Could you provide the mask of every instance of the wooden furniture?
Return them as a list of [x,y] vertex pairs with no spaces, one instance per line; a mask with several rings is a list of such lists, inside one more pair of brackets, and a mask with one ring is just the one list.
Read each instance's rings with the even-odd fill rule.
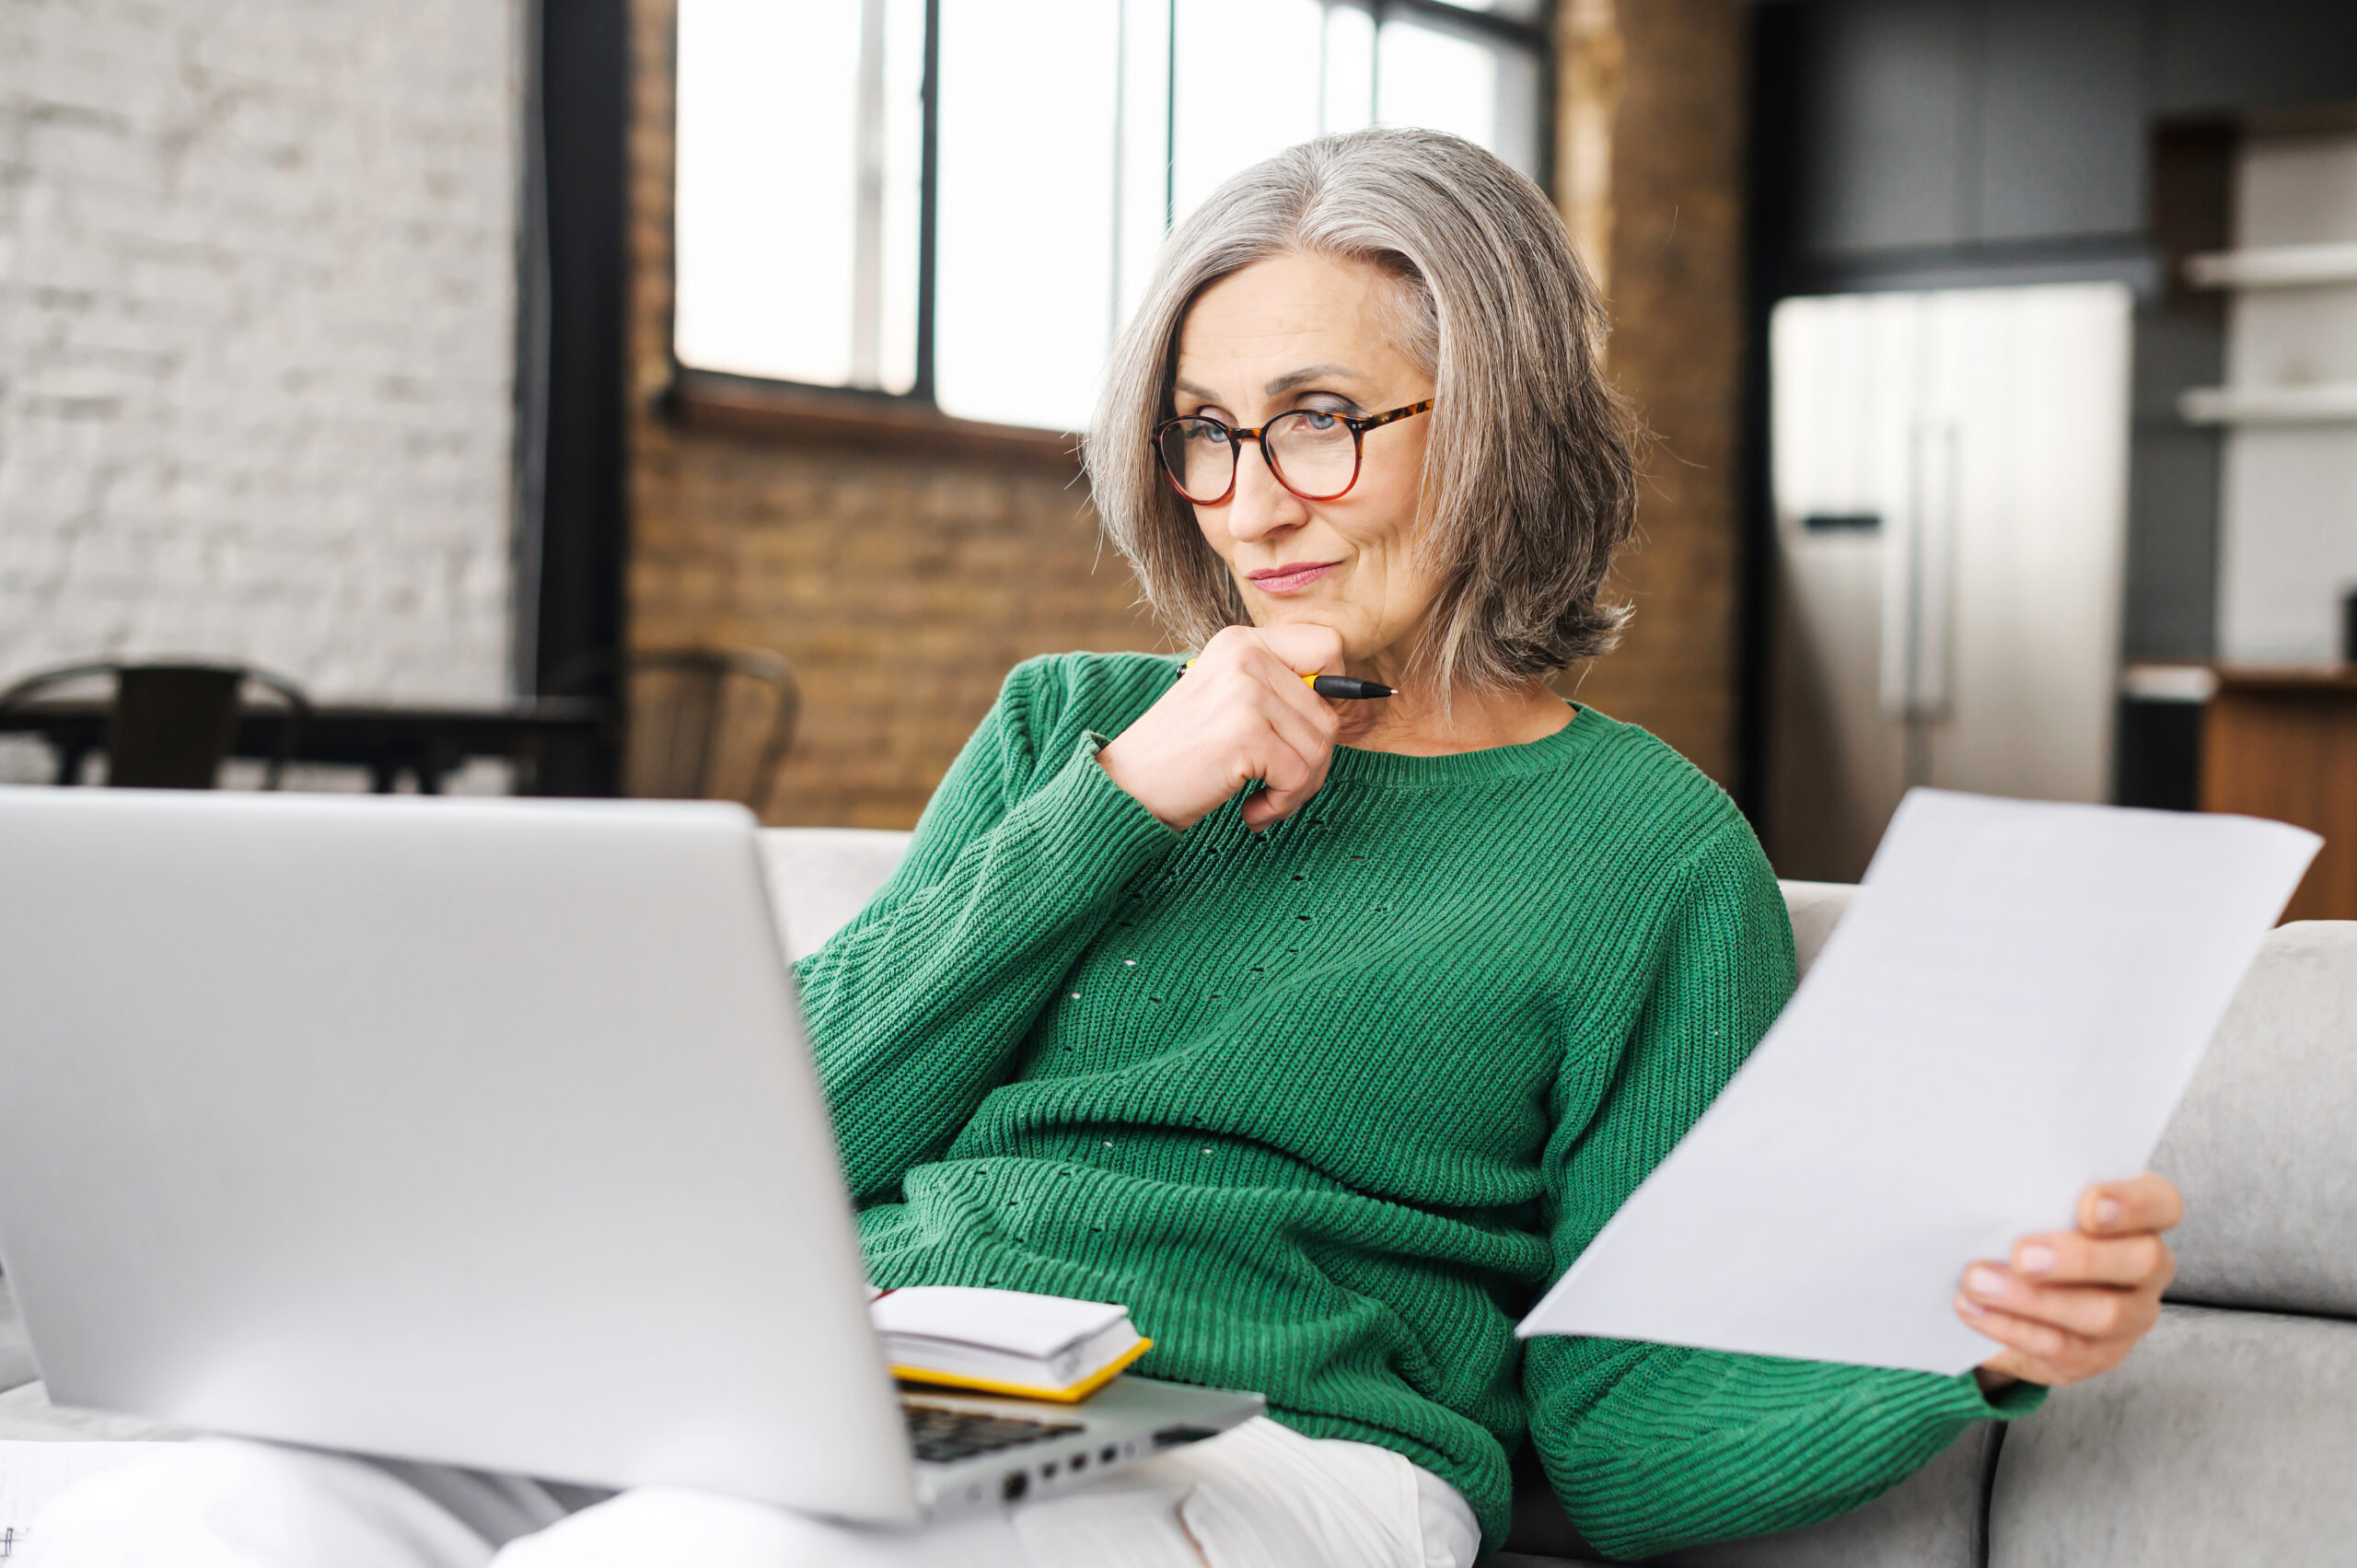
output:
[[2305,827],[2324,836],[2325,845],[2284,912],[2284,919],[2357,919],[2357,665],[2310,668],[2219,668],[2203,724],[2200,808],[2269,818]]
[[264,689],[276,698],[278,728],[262,787],[274,790],[310,705],[302,690],[283,677],[244,666],[192,663],[138,663],[107,660],[75,664],[35,673],[0,691],[0,727],[11,717],[51,711],[56,695],[100,678],[113,682],[102,733],[82,725],[62,739],[52,737],[57,757],[55,783],[78,784],[86,757],[101,748],[108,757],[107,784],[119,787],[207,789],[215,786],[220,767],[235,746],[250,688]]
[[[390,792],[403,772],[412,773],[422,793],[439,793],[447,775],[474,757],[495,757],[518,763],[520,782],[528,780],[533,761],[548,742],[563,738],[602,738],[613,722],[610,703],[584,698],[538,698],[493,707],[332,704],[312,707],[298,723],[286,711],[247,709],[238,719],[227,750],[232,756],[364,767],[377,792]],[[112,705],[105,700],[40,699],[0,710],[0,732],[40,734],[64,761],[105,746]],[[71,774],[61,772],[59,784],[78,778],[78,764]]]
[[627,717],[622,752],[623,793],[633,797],[735,800],[760,812],[767,801],[795,731],[800,703],[799,684],[790,662],[771,649],[754,647],[685,647],[594,652],[563,665],[549,682],[552,691],[611,691],[618,674]]

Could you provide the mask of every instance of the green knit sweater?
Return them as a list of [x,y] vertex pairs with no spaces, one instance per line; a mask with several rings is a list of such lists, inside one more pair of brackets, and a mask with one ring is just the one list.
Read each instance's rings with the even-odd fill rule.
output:
[[2030,1408],[2035,1389],[1991,1405],[1972,1381],[1598,1340],[1514,1340],[1513,1324],[1695,1120],[1763,1033],[1794,984],[1791,931],[1771,870],[1728,798],[1665,745],[1587,708],[1559,734],[1524,746],[1427,759],[1339,748],[1326,785],[1297,817],[1253,836],[1233,803],[1176,834],[1111,782],[1094,755],[1169,687],[1173,660],[1077,654],[1023,664],[932,800],[900,872],[798,974],[876,1282],[997,1285],[1124,1304],[1155,1345],[1142,1373],[1265,1392],[1272,1416],[1305,1434],[1387,1446],[1454,1483],[1498,1546],[1509,1514],[1508,1455],[1529,1434],[1574,1522],[1597,1550],[1620,1557],[1799,1525],[1866,1502],[1938,1452],[1969,1423]]

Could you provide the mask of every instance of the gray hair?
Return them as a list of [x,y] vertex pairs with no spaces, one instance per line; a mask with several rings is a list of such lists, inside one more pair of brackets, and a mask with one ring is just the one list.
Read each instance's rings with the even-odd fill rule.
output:
[[1470,141],[1427,130],[1376,128],[1320,138],[1289,149],[1229,179],[1168,237],[1141,305],[1115,346],[1083,456],[1105,531],[1138,575],[1147,603],[1175,636],[1193,646],[1249,617],[1225,564],[1203,539],[1188,505],[1166,484],[1152,451],[1153,428],[1171,412],[1178,334],[1192,302],[1212,284],[1272,254],[1299,253],[1368,262],[1400,282],[1398,347],[1435,380],[1437,400],[1422,483],[1420,543],[1440,583],[1417,657],[1437,688],[1498,689],[1608,651],[1630,612],[1599,598],[1614,552],[1631,534],[1636,502],[1632,424],[1599,371],[1605,312],[1556,212],[1534,182]]

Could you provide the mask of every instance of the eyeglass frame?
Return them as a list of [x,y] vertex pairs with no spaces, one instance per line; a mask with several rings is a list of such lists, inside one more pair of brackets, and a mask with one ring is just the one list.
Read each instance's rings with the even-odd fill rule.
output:
[[[1334,410],[1297,409],[1284,411],[1257,427],[1237,427],[1206,414],[1176,415],[1156,424],[1150,443],[1158,465],[1174,492],[1191,505],[1213,506],[1224,505],[1232,499],[1241,470],[1240,448],[1232,459],[1229,485],[1215,500],[1198,500],[1183,488],[1162,445],[1166,431],[1189,421],[1208,424],[1227,431],[1232,442],[1252,441],[1259,446],[1271,475],[1285,491],[1305,501],[1321,502],[1338,499],[1353,488],[1363,467],[1364,435],[1371,430],[1433,409],[1437,401],[1435,397],[1369,416],[1351,416]],[[1311,494],[1295,487],[1285,478],[1279,464],[1271,458],[1263,435],[1276,422],[1293,415],[1324,413],[1338,420],[1353,432],[1353,463],[1351,477],[1340,490],[1325,494]]]

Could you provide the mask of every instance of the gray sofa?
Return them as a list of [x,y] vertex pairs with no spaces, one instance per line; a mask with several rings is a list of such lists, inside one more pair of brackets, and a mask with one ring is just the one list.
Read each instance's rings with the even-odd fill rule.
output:
[[[2160,1326],[2119,1372],[2054,1395],[2043,1411],[2007,1429],[1978,1427],[1887,1496],[1840,1519],[1786,1534],[1678,1551],[1661,1561],[1698,1568],[2141,1568],[2174,1563],[2294,1565],[2357,1562],[2357,922],[2284,925],[2270,937],[2153,1163],[2186,1191],[2189,1217],[2175,1237],[2181,1270]],[[908,835],[842,830],[784,830],[764,834],[789,952],[807,953],[859,908],[896,865]],[[0,1280],[0,1438],[169,1436],[145,1423],[52,1409],[43,1400]],[[1595,1561],[1526,1460],[1512,1538],[1494,1568],[1550,1568]],[[1813,958],[1847,904],[1850,889],[1797,882],[1785,887],[1804,966]]]

